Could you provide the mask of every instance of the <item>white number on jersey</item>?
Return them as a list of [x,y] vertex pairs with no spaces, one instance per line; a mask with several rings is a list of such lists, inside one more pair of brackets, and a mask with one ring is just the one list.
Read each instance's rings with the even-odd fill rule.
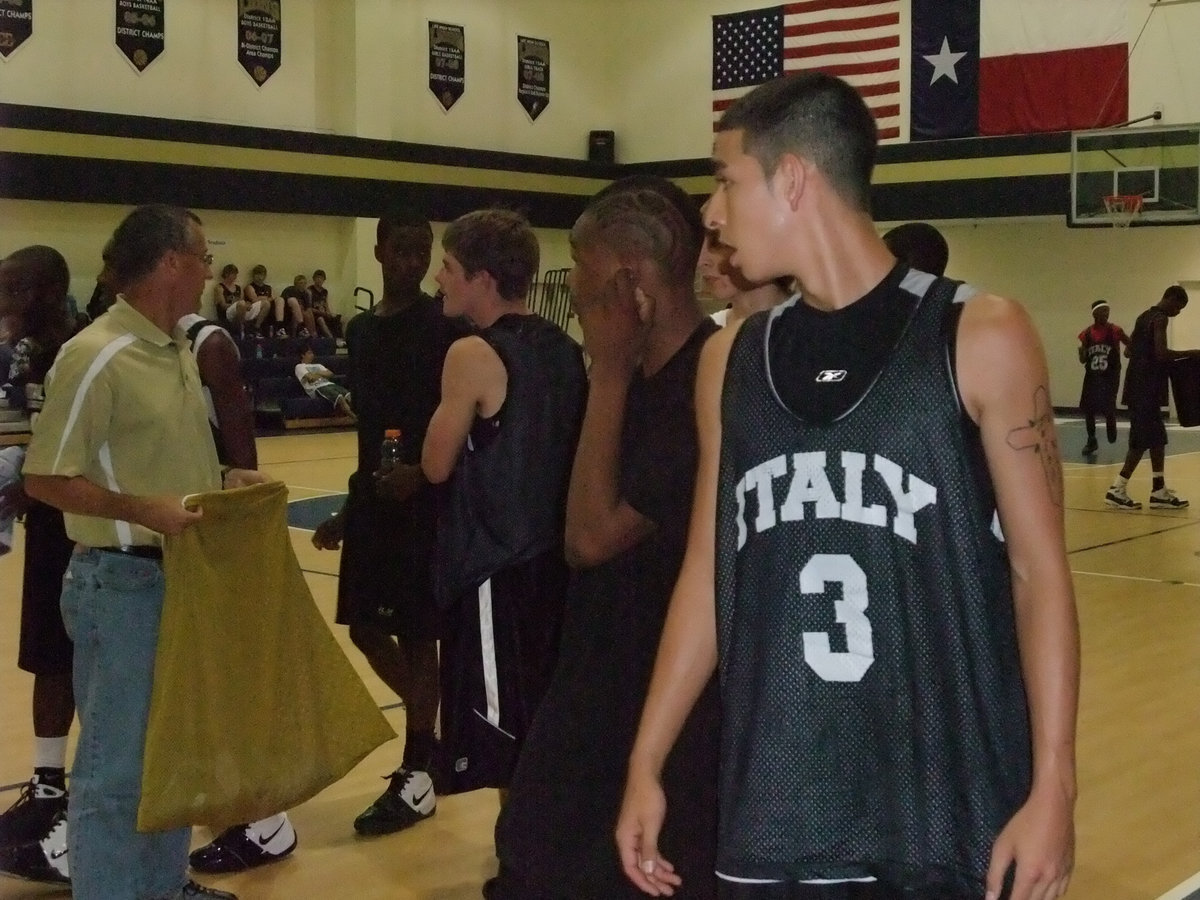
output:
[[829,634],[824,632],[805,632],[803,636],[805,661],[823,680],[835,682],[856,682],[862,679],[874,660],[871,624],[865,613],[868,606],[868,592],[866,574],[851,556],[843,554],[818,554],[811,557],[798,576],[802,594],[824,594],[828,583],[841,584],[843,598],[834,601],[836,619],[845,629],[847,652],[836,652],[831,649]]

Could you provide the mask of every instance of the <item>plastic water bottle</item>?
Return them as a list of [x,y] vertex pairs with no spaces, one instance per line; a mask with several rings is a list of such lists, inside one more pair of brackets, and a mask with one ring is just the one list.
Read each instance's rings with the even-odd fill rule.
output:
[[387,429],[384,433],[384,439],[381,445],[379,472],[382,476],[396,466],[403,463],[403,448],[402,433],[400,429]]
[[255,339],[255,358],[260,360],[264,358],[263,340],[261,336],[257,336]]

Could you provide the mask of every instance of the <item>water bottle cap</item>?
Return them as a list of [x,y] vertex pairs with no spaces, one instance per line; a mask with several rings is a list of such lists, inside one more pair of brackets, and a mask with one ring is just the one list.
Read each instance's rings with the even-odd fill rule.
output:
[[385,439],[400,439],[402,435],[401,429],[386,429],[384,433]]

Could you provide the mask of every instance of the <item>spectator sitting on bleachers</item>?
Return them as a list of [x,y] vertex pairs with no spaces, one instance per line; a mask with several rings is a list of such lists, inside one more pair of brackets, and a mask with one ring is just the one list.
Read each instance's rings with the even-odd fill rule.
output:
[[311,310],[311,297],[308,290],[307,278],[303,274],[295,276],[292,286],[285,288],[280,296],[286,305],[286,317],[290,326],[288,330],[296,336],[301,338],[313,336],[317,334]]
[[311,311],[317,331],[320,335],[333,338],[337,341],[337,346],[344,346],[342,324],[342,316],[332,314],[328,304],[328,289],[324,287],[326,276],[325,271],[317,268],[313,273],[311,282],[307,288],[311,299]]
[[295,369],[296,378],[310,397],[319,397],[329,402],[334,410],[343,415],[354,418],[351,402],[351,395],[349,389],[331,380],[335,374],[323,365],[313,361],[315,356],[311,341],[306,340],[300,346],[300,362]]
[[243,293],[244,298],[250,305],[260,300],[265,301],[273,311],[273,316],[268,315],[262,322],[262,331],[266,336],[289,337],[285,322],[285,301],[280,297],[275,296],[271,285],[266,282],[267,268],[260,264],[253,267],[251,271],[251,281],[244,286]]
[[217,320],[237,337],[244,338],[248,328],[253,332],[258,331],[270,313],[271,305],[269,300],[261,298],[252,302],[248,301],[237,283],[239,271],[237,266],[231,263],[222,268],[220,280],[214,284],[212,294]]

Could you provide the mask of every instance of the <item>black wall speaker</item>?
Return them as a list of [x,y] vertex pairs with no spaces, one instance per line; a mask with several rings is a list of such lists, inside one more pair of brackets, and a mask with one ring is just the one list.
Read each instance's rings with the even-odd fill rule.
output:
[[611,164],[615,163],[615,133],[611,130],[594,130],[589,132],[588,141],[588,160],[592,162]]

